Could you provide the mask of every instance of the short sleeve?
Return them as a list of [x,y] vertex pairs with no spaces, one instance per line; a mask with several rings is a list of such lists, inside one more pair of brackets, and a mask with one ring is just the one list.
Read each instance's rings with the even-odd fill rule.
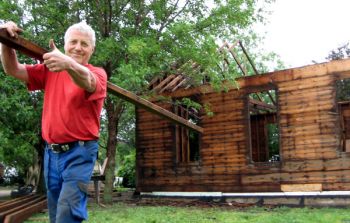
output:
[[87,93],[87,99],[91,101],[92,100],[97,100],[103,98],[105,98],[107,93],[106,94],[107,82],[107,75],[104,69],[103,68],[88,66],[89,70],[92,72],[96,79],[96,88],[94,92],[92,93]]
[[36,90],[40,90],[45,88],[46,73],[47,69],[44,64],[38,64],[34,65],[26,65],[26,69],[28,74],[28,81],[27,86],[28,90],[32,91]]

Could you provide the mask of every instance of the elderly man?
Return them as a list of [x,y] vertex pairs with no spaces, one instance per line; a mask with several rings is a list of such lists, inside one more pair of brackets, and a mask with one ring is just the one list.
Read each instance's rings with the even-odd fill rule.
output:
[[[80,22],[68,28],[64,37],[65,42],[64,47],[65,54],[55,47],[53,40],[49,40],[52,51],[43,55],[44,64],[25,65],[18,62],[15,50],[3,45],[1,49],[1,59],[3,67],[6,73],[26,83],[29,90],[44,90],[44,102],[42,118],[42,136],[46,142],[44,165],[44,173],[46,182],[50,222],[63,223],[81,222],[87,218],[87,188],[97,156],[100,121],[100,116],[106,92],[107,75],[102,68],[95,67],[88,63],[95,47],[95,33],[91,27],[84,22]],[[0,26],[5,29],[15,39],[21,30],[14,22],[8,22]]]

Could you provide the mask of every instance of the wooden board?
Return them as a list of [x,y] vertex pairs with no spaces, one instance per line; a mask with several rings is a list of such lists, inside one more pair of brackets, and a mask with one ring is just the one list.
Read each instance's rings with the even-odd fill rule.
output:
[[281,191],[286,192],[315,192],[322,191],[322,184],[282,184],[281,187]]

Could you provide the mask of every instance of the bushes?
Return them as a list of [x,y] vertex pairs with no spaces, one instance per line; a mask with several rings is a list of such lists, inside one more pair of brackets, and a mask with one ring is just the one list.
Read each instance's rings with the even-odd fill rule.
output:
[[129,154],[125,156],[124,157],[118,170],[118,175],[119,177],[123,177],[123,184],[122,182],[123,187],[134,188],[136,184],[135,185],[136,173],[136,169],[135,171],[136,165],[136,152],[134,148],[133,150],[131,150]]

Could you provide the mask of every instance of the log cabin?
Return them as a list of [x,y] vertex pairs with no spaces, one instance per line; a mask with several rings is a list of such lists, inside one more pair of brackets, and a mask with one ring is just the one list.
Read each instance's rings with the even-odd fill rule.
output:
[[[208,105],[213,115],[206,115],[203,109],[185,108],[176,103],[153,102],[161,106],[157,106],[109,82],[108,91],[136,105],[137,169],[137,192],[168,191],[247,192],[275,192],[292,190],[296,188],[304,190],[331,191],[350,191],[350,185],[347,177],[350,170],[350,99],[348,91],[350,84],[350,60],[347,59],[268,73],[259,75],[247,76],[237,79],[238,87],[224,82],[225,90],[218,91],[206,84],[198,87],[186,86],[186,79],[180,75],[169,75],[159,82],[151,83],[160,95],[171,97],[175,101],[185,98],[189,98],[203,105]],[[4,30],[0,30],[0,42],[14,48],[31,57],[41,60],[43,54],[46,50],[20,37],[16,39],[10,38]],[[233,46],[239,44],[246,55],[242,42],[238,41],[231,46],[226,43],[218,50],[226,46],[244,74],[244,70],[232,50]]]
[[302,187],[306,190],[335,191],[350,190],[350,98],[346,88],[347,80],[350,76],[350,59],[345,59],[256,75],[241,77],[236,80],[239,87],[227,84],[226,90],[218,91],[206,84],[196,87],[179,87],[180,78],[174,75],[155,84],[156,88],[161,89],[160,95],[169,97],[173,100],[189,98],[203,105],[208,105],[213,115],[208,115],[201,109],[184,108],[175,103],[168,103],[154,100],[153,102],[201,127],[203,132],[199,133],[170,122],[141,108],[136,108],[136,135],[137,139],[136,192],[168,191],[180,192],[279,192]]

